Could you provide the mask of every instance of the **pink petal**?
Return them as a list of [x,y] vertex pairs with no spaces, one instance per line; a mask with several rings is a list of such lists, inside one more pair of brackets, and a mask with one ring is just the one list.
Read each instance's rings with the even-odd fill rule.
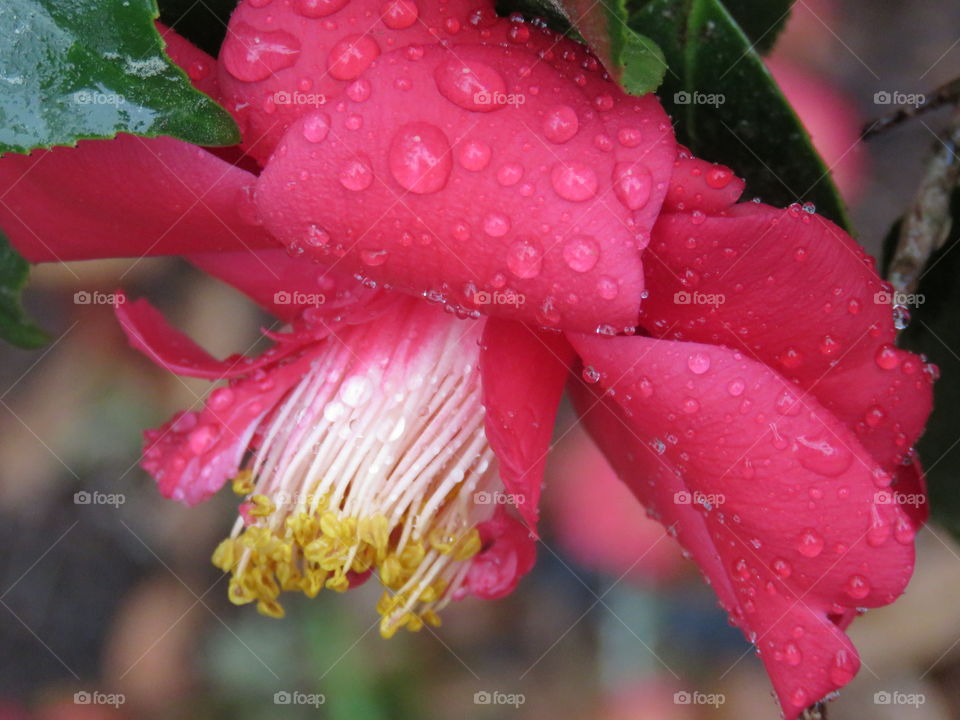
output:
[[536,556],[536,547],[534,535],[524,525],[509,514],[503,506],[498,506],[492,518],[478,526],[484,549],[473,558],[465,580],[465,589],[475,596],[486,599],[496,599],[511,594],[521,577],[533,567]]
[[811,393],[854,432],[861,443],[888,472],[893,472],[919,436],[931,407],[931,383],[918,357],[892,347],[894,332],[889,294],[874,268],[874,263],[848,235],[827,220],[794,207],[784,211],[751,202],[735,206],[722,215],[666,214],[659,219],[644,261],[649,295],[643,306],[641,324],[659,337],[725,345],[767,364]]
[[858,667],[855,650],[834,622],[856,607],[875,607],[892,602],[904,589],[913,568],[913,532],[900,506],[882,500],[887,476],[850,430],[815,399],[767,367],[727,348],[638,337],[605,338],[569,336],[585,364],[599,373],[599,383],[578,390],[578,406],[590,430],[626,483],[666,523],[677,523],[678,539],[693,553],[733,620],[758,647],[786,716],[792,720],[803,708],[848,683]]
[[746,183],[734,174],[729,168],[694,157],[685,147],[679,147],[662,212],[667,213],[679,212],[716,214],[731,207],[740,198]]
[[197,267],[240,290],[269,312],[281,319],[292,322],[304,308],[312,308],[314,317],[324,314],[330,322],[347,308],[356,304],[364,305],[383,293],[379,290],[369,289],[360,284],[352,277],[339,271],[293,258],[283,249],[268,249],[255,252],[242,251],[191,255],[187,258]]
[[[583,89],[525,51],[462,45],[454,51],[429,45],[412,57],[401,50],[386,54],[364,74],[372,90],[362,103],[343,99],[343,112],[310,115],[293,125],[260,176],[255,197],[266,227],[289,248],[401,290],[430,296],[447,304],[542,325],[594,331],[599,327],[618,329],[634,326],[643,285],[640,256],[664,195],[675,152],[671,129],[655,97],[628,98],[596,73],[586,75]],[[491,112],[476,112],[457,103],[467,101],[445,86],[450,63],[479,77],[494,73],[504,81],[508,97],[525,97],[524,104],[507,104]],[[592,95],[605,92],[612,108],[598,113]],[[551,88],[541,99],[530,87]]]
[[[164,369],[179,375],[212,379],[221,379],[244,375],[256,367],[241,356],[233,356],[221,361],[213,357],[186,335],[172,327],[157,309],[142,298],[130,303],[122,292],[118,292],[115,312],[119,322],[131,345]],[[275,358],[265,357],[263,362],[272,362]]]
[[539,515],[539,501],[547,453],[554,428],[554,420],[573,357],[571,348],[562,336],[537,331],[515,322],[492,319],[485,324],[480,357],[486,437],[498,459],[501,479],[531,531],[535,532]]
[[28,156],[8,155],[0,159],[0,223],[20,252],[33,262],[72,260],[108,257],[133,257],[275,247],[275,242],[253,221],[253,209],[249,193],[256,177],[197,147],[169,138],[146,139],[123,135],[111,140],[80,141],[76,147],[37,151]]

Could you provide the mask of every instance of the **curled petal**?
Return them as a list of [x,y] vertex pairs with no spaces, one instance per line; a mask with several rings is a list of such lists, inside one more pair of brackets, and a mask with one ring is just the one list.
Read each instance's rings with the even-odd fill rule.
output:
[[114,139],[79,141],[76,147],[34,151],[30,156],[8,155],[0,159],[0,224],[20,252],[31,262],[76,260],[109,257],[134,257],[277,247],[275,241],[255,224],[250,194],[255,177],[200,148],[171,138],[146,139],[122,134]]
[[649,295],[642,309],[641,324],[656,336],[729,346],[772,367],[810,393],[849,427],[887,472],[893,473],[918,437],[931,408],[931,383],[918,357],[893,347],[894,331],[889,289],[876,274],[873,262],[849,236],[832,223],[797,206],[784,210],[747,202],[718,215],[666,214],[657,221],[650,246],[644,256]]
[[725,166],[709,162],[692,156],[686,148],[681,147],[675,160],[668,191],[664,201],[663,213],[685,212],[690,213],[717,214],[730,208],[740,198],[746,183]]
[[[267,228],[289,248],[403,291],[426,295],[450,305],[541,325],[584,330],[634,327],[643,284],[640,256],[661,203],[674,155],[674,140],[665,114],[654,97],[629,98],[594,73],[583,89],[524,51],[480,46],[426,46],[414,58],[399,50],[384,56],[363,75],[371,90],[364,102],[344,100],[344,113],[307,115],[291,127],[257,182],[256,201]],[[445,88],[452,70],[478,78],[500,78],[505,90],[476,94],[504,104],[487,113],[470,108],[474,92]],[[607,92],[611,110],[597,113],[591,94]],[[549,101],[536,97],[530,87],[552,87]],[[529,73],[516,72],[526,62]]]
[[484,599],[496,599],[511,594],[519,581],[534,565],[536,554],[536,544],[533,536],[525,526],[510,515],[503,506],[499,506],[492,517],[478,527],[484,548],[472,561],[465,580],[465,587],[471,594]]
[[795,718],[803,708],[849,682],[857,668],[856,653],[837,624],[857,607],[875,607],[892,602],[903,590],[912,572],[914,529],[901,508],[886,499],[890,479],[849,429],[813,397],[765,366],[727,348],[638,337],[609,339],[569,336],[584,362],[598,373],[600,382],[577,390],[579,412],[620,475],[644,503],[668,523],[676,523],[680,540],[695,556],[733,620],[758,647],[787,718]]
[[539,500],[547,454],[553,430],[555,416],[573,357],[571,348],[562,336],[537,331],[515,322],[492,319],[485,324],[480,356],[486,436],[498,459],[501,479],[531,531],[535,531],[539,514]]

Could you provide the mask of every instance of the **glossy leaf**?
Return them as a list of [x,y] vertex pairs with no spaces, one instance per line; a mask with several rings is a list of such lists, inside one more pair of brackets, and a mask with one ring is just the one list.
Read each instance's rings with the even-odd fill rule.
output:
[[662,82],[667,67],[663,53],[654,40],[636,32],[630,28],[624,0],[605,0],[599,3],[592,0],[522,0],[512,3],[500,3],[498,7],[501,11],[515,10],[529,14],[541,14],[549,18],[555,18],[558,10],[601,60],[607,70],[626,92],[635,95],[642,95],[656,90]]
[[167,58],[153,20],[159,15],[154,0],[5,0],[0,6],[0,79],[0,152],[27,152],[33,148],[75,144],[78,139],[109,138],[123,132],[150,137],[166,135],[202,145],[231,145],[239,141],[239,132],[229,114],[209,97],[193,89],[186,75]]
[[0,232],[0,337],[13,344],[25,348],[37,348],[50,340],[45,333],[27,318],[21,306],[20,293],[28,277],[29,265],[11,246],[5,235]]
[[802,124],[773,79],[747,35],[721,0],[652,0],[631,16],[631,25],[654,39],[664,52],[670,69],[658,94],[677,125],[678,137],[697,154],[730,166],[748,181],[747,195],[754,195],[775,206],[799,202],[813,202],[818,212],[850,230],[846,209],[826,166],[812,144]]

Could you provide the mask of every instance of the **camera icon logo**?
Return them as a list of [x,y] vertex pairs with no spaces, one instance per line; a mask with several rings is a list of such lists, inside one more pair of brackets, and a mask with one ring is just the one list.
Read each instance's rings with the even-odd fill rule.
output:
[[679,91],[674,93],[674,103],[680,105],[686,105],[691,103],[692,98],[690,93],[686,91]]
[[292,696],[290,692],[286,691],[277,691],[274,695],[274,704],[281,705],[287,705],[291,704],[292,700]]
[[687,691],[677,691],[674,695],[674,703],[680,705],[688,705],[692,703],[692,694]]
[[92,696],[90,692],[86,691],[79,691],[74,694],[74,704],[85,705],[91,704],[92,700]]
[[486,691],[477,691],[474,695],[474,704],[479,705],[487,705],[491,704],[492,700],[491,692]]

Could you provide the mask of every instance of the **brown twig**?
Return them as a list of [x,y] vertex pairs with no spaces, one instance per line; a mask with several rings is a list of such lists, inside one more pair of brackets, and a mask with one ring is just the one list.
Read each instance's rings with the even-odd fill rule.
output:
[[897,291],[911,293],[916,289],[922,271],[932,254],[942,247],[949,234],[951,226],[950,202],[952,193],[960,178],[960,157],[957,152],[960,147],[960,106],[957,106],[950,119],[946,139],[938,144],[928,164],[922,181],[912,204],[903,219],[897,243],[888,272],[888,279]]

